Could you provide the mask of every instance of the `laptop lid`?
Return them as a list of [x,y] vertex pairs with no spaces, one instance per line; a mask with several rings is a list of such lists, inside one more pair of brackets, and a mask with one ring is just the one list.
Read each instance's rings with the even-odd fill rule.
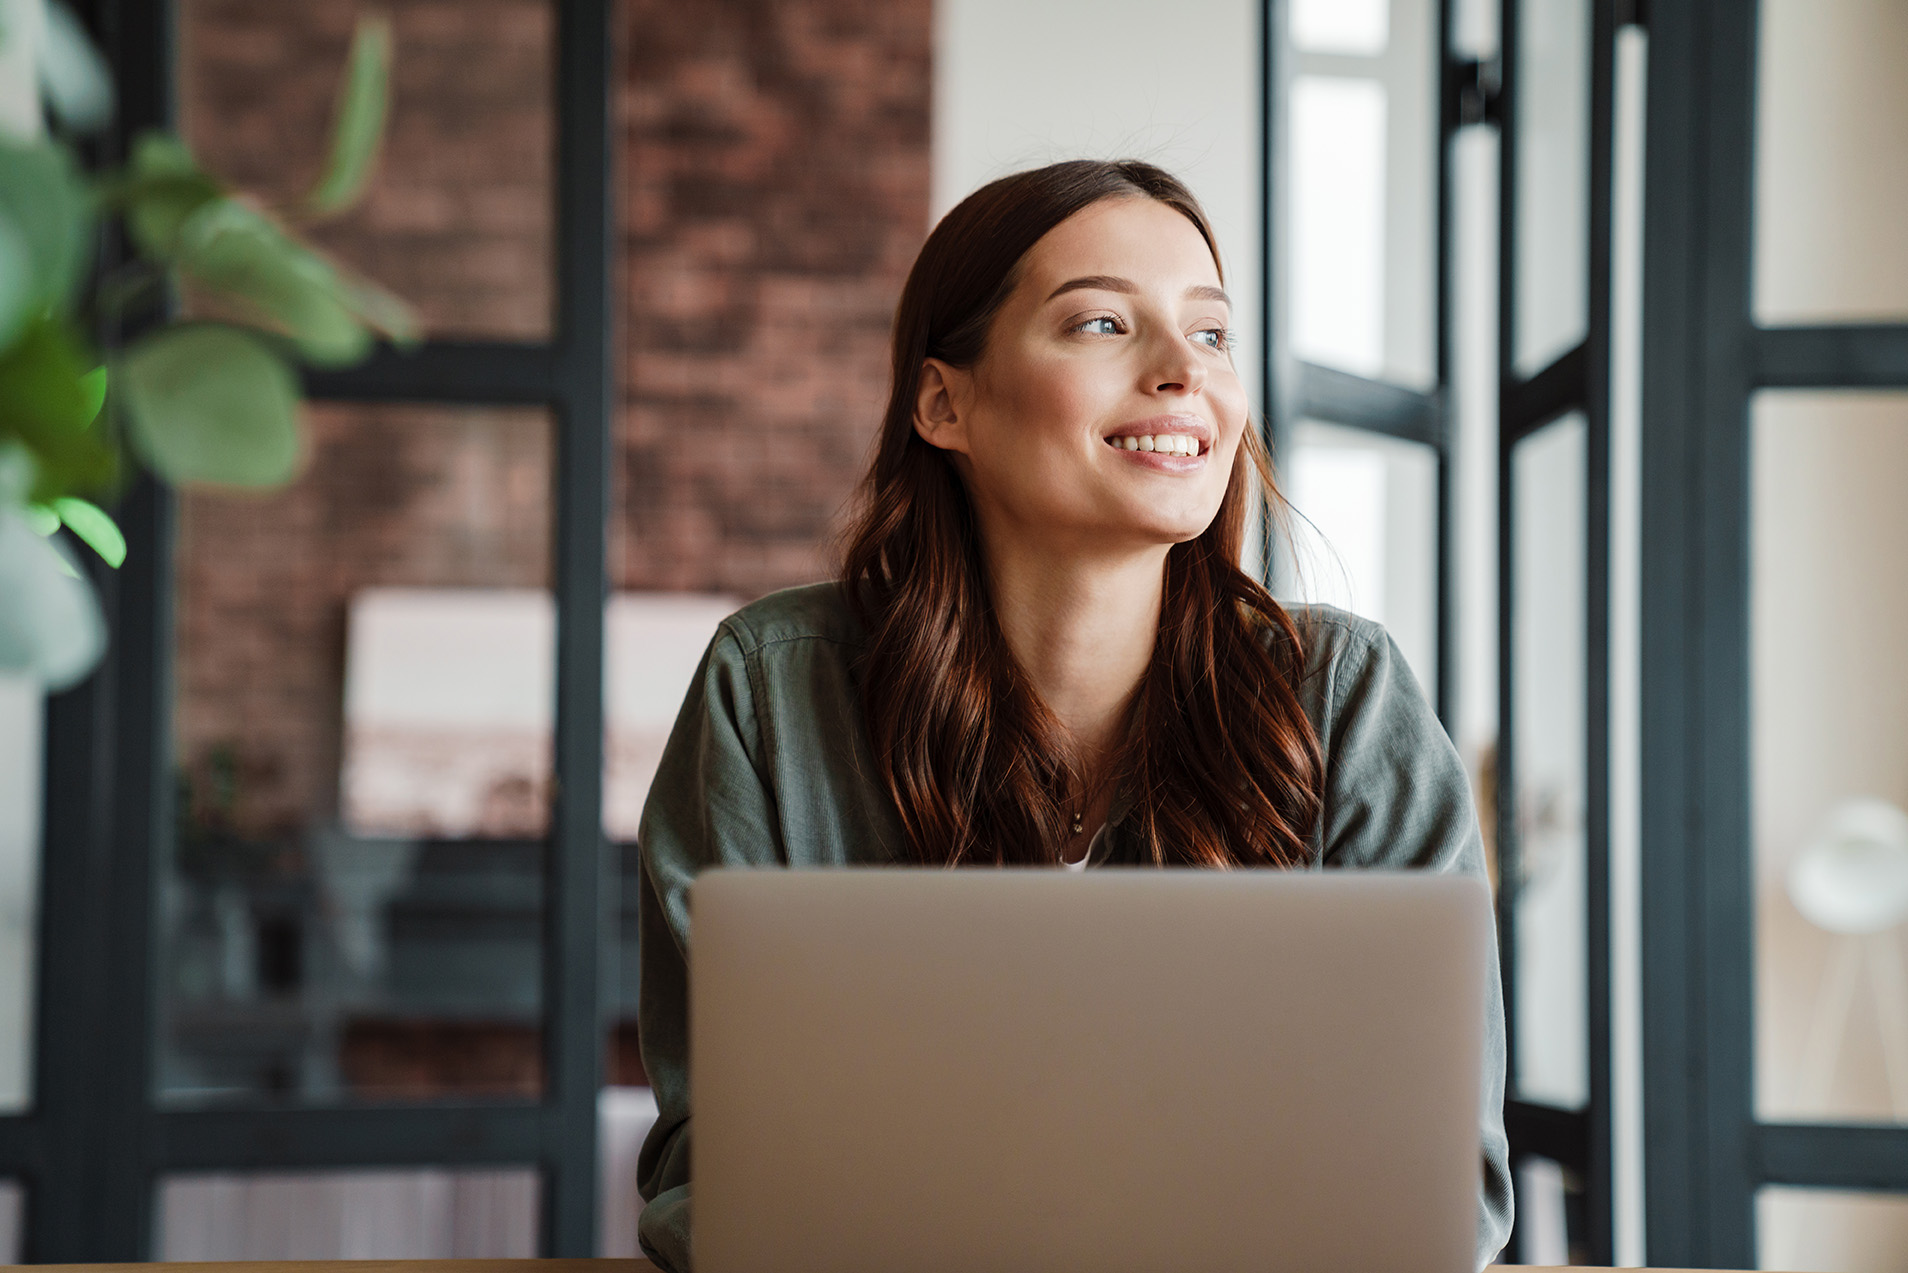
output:
[[1487,890],[1476,880],[1416,873],[956,870],[711,871],[691,888],[692,1241],[699,1273],[1033,1270],[1256,1270],[1470,1273],[1478,1211],[1480,1073],[1490,920]]

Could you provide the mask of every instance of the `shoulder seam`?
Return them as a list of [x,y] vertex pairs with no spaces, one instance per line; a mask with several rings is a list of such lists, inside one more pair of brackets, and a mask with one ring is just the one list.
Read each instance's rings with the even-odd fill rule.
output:
[[[1344,700],[1350,686],[1350,678],[1339,676],[1339,662],[1350,649],[1341,649],[1328,663],[1328,674],[1331,684],[1328,718],[1329,725],[1335,727],[1343,710]],[[1349,623],[1334,620],[1343,632],[1362,646],[1361,653],[1369,653],[1377,650],[1377,641],[1372,635]]]
[[859,649],[863,643],[823,633],[805,633],[759,638],[751,631],[749,635],[753,643],[736,642],[745,657],[752,657],[774,646],[803,642],[819,641],[851,649]]

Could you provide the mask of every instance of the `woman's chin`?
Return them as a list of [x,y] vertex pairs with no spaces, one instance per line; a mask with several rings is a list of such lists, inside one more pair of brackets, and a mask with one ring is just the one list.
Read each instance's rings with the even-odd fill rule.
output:
[[1119,536],[1137,547],[1166,549],[1196,539],[1209,528],[1216,514],[1209,514],[1202,517],[1195,515],[1178,518],[1152,518],[1132,525],[1124,536]]

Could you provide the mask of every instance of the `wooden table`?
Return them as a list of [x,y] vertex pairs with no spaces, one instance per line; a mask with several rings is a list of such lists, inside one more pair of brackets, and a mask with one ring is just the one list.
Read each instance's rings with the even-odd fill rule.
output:
[[[656,1273],[655,1266],[643,1259],[553,1259],[545,1260],[475,1259],[471,1260],[286,1261],[197,1263],[95,1264],[8,1266],[35,1271],[69,1270],[73,1273]],[[1530,1268],[1530,1273],[1589,1273],[1585,1267]],[[1696,1273],[1689,1270],[1661,1270],[1657,1273]]]

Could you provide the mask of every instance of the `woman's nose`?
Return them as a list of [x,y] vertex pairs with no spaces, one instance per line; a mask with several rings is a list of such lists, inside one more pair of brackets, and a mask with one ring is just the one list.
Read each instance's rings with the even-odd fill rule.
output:
[[1184,339],[1175,334],[1157,342],[1158,352],[1148,373],[1148,378],[1152,383],[1152,391],[1156,393],[1196,393],[1204,386],[1207,370]]

